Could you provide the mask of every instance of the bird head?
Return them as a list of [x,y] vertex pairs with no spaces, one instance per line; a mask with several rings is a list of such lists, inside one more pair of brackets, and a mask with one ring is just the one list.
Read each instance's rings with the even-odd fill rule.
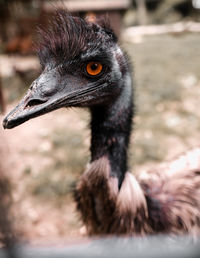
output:
[[100,25],[77,17],[73,17],[64,11],[60,11],[55,16],[53,22],[50,23],[47,29],[40,29],[39,34],[39,42],[37,45],[37,50],[42,69],[40,76],[33,82],[25,95],[18,105],[7,115],[3,122],[4,128],[12,128],[21,124],[30,119],[63,107],[90,107],[96,105],[108,105],[120,91],[122,87],[120,83],[123,75],[123,62],[122,53],[117,43],[117,39],[113,32],[106,24]]

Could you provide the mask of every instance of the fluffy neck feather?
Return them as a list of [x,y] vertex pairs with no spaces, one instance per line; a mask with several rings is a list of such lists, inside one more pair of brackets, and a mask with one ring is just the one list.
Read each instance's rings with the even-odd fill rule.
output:
[[118,181],[116,177],[110,176],[111,169],[108,158],[104,156],[90,164],[78,183],[76,188],[75,197],[78,206],[78,210],[81,211],[82,218],[87,228],[88,233],[92,235],[95,234],[121,234],[136,235],[138,234],[143,235],[146,231],[150,231],[147,222],[148,215],[147,206],[144,194],[139,184],[133,175],[128,172],[126,173],[120,190],[118,188]]

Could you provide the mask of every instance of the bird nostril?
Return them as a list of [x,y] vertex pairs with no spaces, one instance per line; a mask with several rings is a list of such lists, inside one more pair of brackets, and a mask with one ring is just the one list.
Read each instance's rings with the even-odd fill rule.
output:
[[42,104],[46,102],[46,100],[44,99],[30,99],[26,105],[26,107],[30,107]]

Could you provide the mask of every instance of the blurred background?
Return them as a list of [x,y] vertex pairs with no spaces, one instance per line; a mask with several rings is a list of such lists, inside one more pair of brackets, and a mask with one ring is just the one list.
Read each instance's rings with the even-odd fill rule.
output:
[[[40,65],[35,55],[33,42],[37,41],[37,25],[45,26],[52,16],[55,9],[66,8],[74,15],[78,15],[82,17],[89,16],[108,15],[113,29],[119,37],[123,48],[128,54],[133,65],[134,71],[136,112],[130,150],[130,168],[133,173],[138,173],[166,160],[170,160],[186,150],[199,145],[200,113],[199,107],[200,95],[200,0],[72,0],[65,1],[29,0],[0,0],[0,124],[4,115],[15,106],[32,82],[40,74]],[[72,190],[75,183],[83,172],[89,158],[90,131],[88,126],[90,117],[87,110],[76,109],[70,110],[62,109],[30,121],[12,130],[4,131],[0,125],[0,178],[1,196],[7,196],[4,208],[9,209],[13,217],[12,222],[13,226],[22,239],[32,242],[46,242],[64,239],[74,239],[81,238],[85,232],[78,218],[72,196]],[[4,222],[5,213],[0,218],[0,223]]]

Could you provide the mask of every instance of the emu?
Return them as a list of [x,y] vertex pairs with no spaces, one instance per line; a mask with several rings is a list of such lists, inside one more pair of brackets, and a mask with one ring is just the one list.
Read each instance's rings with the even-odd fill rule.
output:
[[47,29],[40,29],[40,42],[38,46],[38,54],[42,68],[42,73],[32,84],[22,100],[6,117],[3,122],[4,128],[12,128],[21,124],[30,119],[63,107],[88,107],[91,114],[91,161],[76,186],[75,195],[77,206],[89,235],[107,234],[126,235],[132,236],[159,233],[188,234],[195,236],[200,233],[200,170],[190,169],[181,170],[174,173],[169,173],[164,169],[159,173],[150,174],[147,178],[140,179],[128,172],[127,157],[127,152],[129,144],[134,107],[133,102],[133,85],[130,65],[127,57],[119,46],[117,38],[106,22],[96,23],[76,17],[72,17],[65,11],[58,11],[54,20]]

